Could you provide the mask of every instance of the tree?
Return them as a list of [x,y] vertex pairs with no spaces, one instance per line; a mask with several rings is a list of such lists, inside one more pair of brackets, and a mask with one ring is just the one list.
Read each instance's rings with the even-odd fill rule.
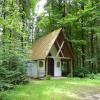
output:
[[[24,25],[23,27],[24,21],[22,20],[26,20],[22,18],[24,10],[23,12],[20,12],[20,8],[18,4],[17,5],[16,0],[11,1],[7,0],[3,0],[1,3],[2,13],[0,19],[0,27],[2,30],[0,37],[0,90],[4,90],[5,89],[13,87],[11,86],[23,82],[25,75],[25,63],[27,59],[26,54],[27,46],[28,42],[26,41],[27,39],[27,34],[25,29],[24,31]],[[23,37],[23,41],[21,40]]]

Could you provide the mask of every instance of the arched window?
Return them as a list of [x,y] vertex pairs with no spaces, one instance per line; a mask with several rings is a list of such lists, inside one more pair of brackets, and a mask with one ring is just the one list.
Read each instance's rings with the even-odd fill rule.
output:
[[39,61],[39,67],[43,67],[43,61]]

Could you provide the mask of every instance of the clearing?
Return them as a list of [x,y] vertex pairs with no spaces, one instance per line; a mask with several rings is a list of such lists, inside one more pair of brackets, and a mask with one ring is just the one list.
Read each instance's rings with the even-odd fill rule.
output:
[[2,95],[4,95],[4,100],[100,100],[100,80],[92,79],[94,80],[90,79],[86,79],[74,78],[67,78],[63,79],[59,79],[43,80],[33,80],[29,83],[25,85],[20,85],[15,88],[16,89],[5,91],[7,92],[3,92]]

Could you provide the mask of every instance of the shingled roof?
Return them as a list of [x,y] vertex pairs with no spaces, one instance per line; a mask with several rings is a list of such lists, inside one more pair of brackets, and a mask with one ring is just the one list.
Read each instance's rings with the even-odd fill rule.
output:
[[42,37],[38,39],[33,43],[32,54],[32,59],[35,60],[42,59],[46,59],[47,56],[50,51],[50,49],[51,49],[59,34],[60,34],[61,28],[59,29],[54,31],[48,34],[47,35]]

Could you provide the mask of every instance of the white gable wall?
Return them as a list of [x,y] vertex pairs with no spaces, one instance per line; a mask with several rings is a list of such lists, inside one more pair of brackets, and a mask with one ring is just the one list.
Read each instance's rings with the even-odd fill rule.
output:
[[[55,57],[54,62],[54,76],[61,76],[61,72],[62,74],[61,69],[61,60],[60,59],[56,59]],[[57,53],[56,47],[53,45],[50,52],[52,56],[56,57]],[[58,62],[60,62],[60,66],[58,68],[57,63]]]

